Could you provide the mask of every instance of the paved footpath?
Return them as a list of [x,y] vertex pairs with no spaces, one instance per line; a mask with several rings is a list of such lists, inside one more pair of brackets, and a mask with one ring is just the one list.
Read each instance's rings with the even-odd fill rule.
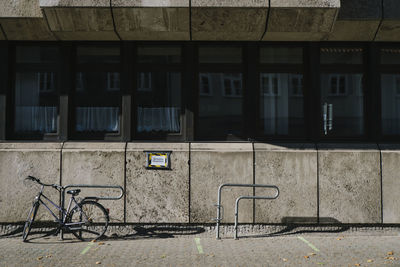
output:
[[30,242],[23,243],[19,233],[0,237],[0,266],[132,266],[400,266],[400,241],[399,228],[387,230],[362,229],[355,231],[346,230],[340,231],[303,231],[281,232],[277,234],[258,235],[244,237],[245,233],[241,233],[242,237],[238,240],[234,240],[230,234],[225,236],[220,240],[215,239],[212,232],[208,232],[189,234],[143,233],[139,232],[123,236],[115,236],[96,242],[80,242],[68,235],[62,242],[58,237],[50,236],[44,232],[34,233],[30,236]]

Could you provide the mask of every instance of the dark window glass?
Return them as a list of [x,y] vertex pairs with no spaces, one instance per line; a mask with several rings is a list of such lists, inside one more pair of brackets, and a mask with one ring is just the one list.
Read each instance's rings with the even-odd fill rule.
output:
[[300,135],[304,134],[304,99],[302,87],[303,74],[281,73],[260,73],[260,86],[261,90],[260,101],[260,115],[263,127],[263,133],[266,135]]
[[203,93],[205,89],[200,89],[199,101],[198,130],[198,135],[202,138],[220,138],[229,136],[238,137],[242,135],[243,124],[242,107],[242,73],[220,73],[204,72],[199,74],[200,76],[200,88],[204,86],[204,78],[207,77],[207,84],[210,93],[207,94]]
[[137,55],[139,64],[140,63],[149,63],[154,64],[161,63],[161,64],[180,63],[181,61],[181,49],[180,47],[168,46],[144,46],[142,47],[138,47],[138,51]]
[[181,130],[180,122],[181,92],[181,76],[180,72],[174,72],[160,71],[156,72],[139,72],[137,76],[137,131],[140,133],[152,132],[175,133],[179,133]]
[[364,134],[364,107],[363,84],[363,75],[360,73],[356,74],[340,73],[325,73],[321,75],[321,88],[322,110],[323,120],[327,120],[329,116],[327,113],[328,106],[330,105],[332,112],[332,124],[331,129],[327,129],[330,135],[340,137],[347,137],[360,135]]
[[199,62],[202,63],[241,63],[242,61],[242,51],[241,47],[232,47],[228,46],[226,47],[215,46],[211,46],[209,47],[200,47],[199,50]]
[[121,87],[119,67],[120,56],[119,47],[94,47],[85,46],[77,48],[77,68],[75,84],[75,128],[76,132],[97,133],[118,133],[120,130],[121,96]]
[[382,117],[382,133],[385,135],[400,135],[400,74],[381,74],[381,102],[382,111],[381,109]]
[[19,134],[38,134],[53,133],[57,132],[58,112],[58,91],[56,81],[58,52],[57,48],[48,47],[17,46],[16,51],[17,65],[16,63],[15,95],[14,131]]
[[362,48],[321,48],[321,52],[320,56],[321,64],[362,64],[363,52]]
[[112,63],[119,64],[120,60],[120,51],[119,47],[117,47],[109,46],[105,47],[82,46],[81,46],[77,48],[77,54],[78,64],[85,63],[94,63],[105,64]]
[[260,50],[260,63],[265,64],[302,64],[303,60],[303,49],[301,48],[281,47],[262,47]]
[[385,49],[381,49],[381,64],[393,65],[394,64],[400,64],[400,49],[390,48],[383,48]]

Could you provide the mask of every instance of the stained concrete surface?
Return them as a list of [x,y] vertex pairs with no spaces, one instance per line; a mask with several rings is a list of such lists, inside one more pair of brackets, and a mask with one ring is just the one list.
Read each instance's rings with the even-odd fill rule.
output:
[[399,197],[400,187],[400,145],[386,144],[379,144],[382,151],[382,188],[383,200],[382,204],[383,210],[383,223],[400,223],[400,201]]
[[61,40],[118,40],[118,38],[114,31],[114,27],[110,8],[48,8],[44,9],[48,24],[52,32]]
[[380,161],[380,154],[377,145],[369,144],[361,144],[357,145],[345,144],[318,144],[318,151],[319,187],[319,208],[321,217],[328,217],[343,223],[381,223],[381,194]]
[[6,35],[8,40],[19,40],[23,41],[28,40],[38,40],[47,41],[56,40],[56,39],[49,29],[47,24],[45,20],[41,18],[0,18],[0,23]]
[[[197,222],[208,223],[213,222],[212,218],[216,218],[216,208],[218,187],[222,184],[227,183],[253,184],[253,161],[252,144],[248,143],[191,143],[191,173],[190,202],[191,222]],[[222,205],[224,209],[224,218],[222,222],[234,222],[234,208],[236,198],[242,195],[252,195],[252,189],[248,188],[235,188],[230,187],[222,189]],[[253,222],[253,206],[252,201],[245,200],[240,203],[241,210],[239,217],[239,222]]]
[[40,7],[44,8],[51,7],[68,7],[72,8],[79,7],[110,7],[110,0],[39,0]]
[[166,8],[162,7],[122,8],[114,7],[113,11],[116,29],[122,40],[190,40],[189,31],[189,8],[178,7],[176,8],[170,7]]
[[[126,179],[127,203],[126,208],[127,222],[156,223],[189,223],[189,144],[185,143],[128,143],[126,155]],[[170,158],[171,166],[171,170],[166,170],[146,169],[146,155],[145,151],[171,151]]]
[[[124,173],[125,143],[90,143],[68,142],[64,144],[62,155],[62,186],[73,184],[106,185],[118,185],[124,187]],[[110,210],[110,216],[111,222],[124,222],[124,198],[117,200],[103,200],[99,202]],[[92,189],[82,188],[79,197],[82,198],[86,196],[98,196],[103,197],[118,196],[120,191],[112,189]],[[69,195],[66,194],[66,199],[69,199]]]
[[[60,157],[61,143],[0,143],[0,175],[1,179],[0,196],[0,222],[12,222],[25,221],[27,217],[35,197],[39,193],[40,187],[36,183],[23,180],[29,175],[39,178],[44,183],[54,183],[59,184],[60,178]],[[47,187],[43,193],[57,204],[59,204],[59,194],[55,189]],[[37,215],[36,220],[54,220],[47,212],[44,207],[40,207]]]
[[35,17],[39,18],[43,17],[39,6],[39,0],[2,0],[1,3],[0,14],[0,18],[23,17],[27,18],[28,17]]
[[[304,223],[317,223],[317,219],[318,213],[317,209],[318,201],[317,193],[318,189],[317,176],[317,153],[314,144],[278,144],[274,145],[258,143],[254,143],[255,155],[255,183],[260,184],[277,185],[281,193],[278,198],[274,200],[256,200],[255,211],[255,222],[272,223],[285,223],[289,222]],[[275,191],[268,189],[256,188],[256,196],[273,196]]]

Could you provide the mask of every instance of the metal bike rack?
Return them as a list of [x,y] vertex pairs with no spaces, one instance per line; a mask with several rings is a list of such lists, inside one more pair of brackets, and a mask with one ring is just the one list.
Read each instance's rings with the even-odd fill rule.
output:
[[[275,197],[266,199],[274,199],[278,197],[279,195],[279,189],[278,187],[273,185],[255,184],[238,184],[228,183],[226,184],[222,184],[219,186],[218,193],[218,203],[216,204],[217,210],[216,227],[216,239],[220,239],[219,232],[219,228],[220,222],[223,218],[221,216],[221,208],[224,209],[221,205],[221,192],[223,187],[249,187],[256,188],[254,187],[265,188],[272,188],[276,190],[277,192]],[[240,196],[236,201],[236,208],[238,204],[238,200],[245,198],[258,199],[260,198],[265,199],[264,197],[248,196]],[[237,212],[235,207],[235,216]]]
[[[102,200],[118,200],[122,198],[124,194],[124,190],[121,186],[105,185],[97,185],[77,184],[72,184],[66,186],[62,188],[61,193],[61,206],[64,210],[65,208],[65,192],[66,192],[68,188],[88,188],[109,189],[119,189],[120,191],[120,195],[113,197],[101,197],[93,196],[85,197],[85,199]],[[63,230],[61,229],[60,231],[61,235],[61,239],[63,239]]]
[[239,201],[242,199],[276,199],[279,195],[279,190],[276,186],[275,189],[277,190],[276,195],[272,197],[258,196],[241,196],[236,199],[235,208],[235,224],[234,228],[235,230],[234,239],[238,239],[237,233],[238,225]]

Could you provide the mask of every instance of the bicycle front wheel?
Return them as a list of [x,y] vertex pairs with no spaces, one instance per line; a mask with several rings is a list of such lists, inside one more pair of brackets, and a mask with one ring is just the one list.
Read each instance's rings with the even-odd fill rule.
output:
[[98,203],[93,201],[85,201],[80,203],[72,209],[67,218],[66,224],[70,231],[79,239],[83,241],[90,241],[100,239],[105,233],[107,229],[109,221],[109,217],[108,213],[104,207]]
[[24,227],[23,231],[22,236],[24,242],[26,241],[29,234],[31,230],[32,225],[36,216],[38,208],[39,208],[39,202],[34,202],[32,207],[29,213],[26,221]]

